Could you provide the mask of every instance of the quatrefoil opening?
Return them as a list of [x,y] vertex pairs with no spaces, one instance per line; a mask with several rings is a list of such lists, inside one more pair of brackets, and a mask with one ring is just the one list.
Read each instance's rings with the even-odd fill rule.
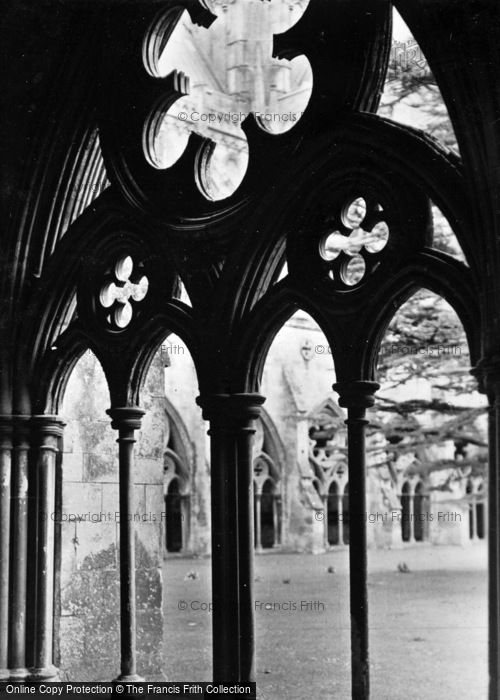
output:
[[281,133],[290,129],[298,122],[309,101],[312,90],[312,70],[306,56],[297,56],[292,61],[272,58],[273,35],[284,32],[299,21],[310,0],[278,0],[272,3],[264,3],[260,0],[206,0],[207,5],[218,18],[208,29],[193,24],[187,11],[183,11],[176,23],[171,12],[159,17],[146,36],[143,52],[144,67],[154,77],[174,76],[187,94],[158,106],[146,123],[143,141],[146,160],[155,168],[166,169],[173,166],[183,155],[192,131],[216,143],[213,152],[200,154],[201,171],[192,176],[207,199],[218,200],[231,196],[242,182],[248,167],[249,152],[247,139],[241,125],[250,112],[254,113],[260,126],[271,133]]
[[144,300],[148,292],[149,284],[148,278],[141,273],[141,265],[135,265],[131,256],[124,256],[117,261],[112,270],[107,276],[99,294],[99,301],[102,308],[109,313],[106,316],[108,324],[116,329],[122,330],[128,326],[132,320],[135,306]]
[[390,229],[384,218],[384,213],[380,204],[367,202],[363,197],[357,197],[349,202],[344,208],[340,217],[341,226],[337,229],[326,233],[321,239],[319,249],[320,255],[328,265],[328,275],[332,281],[339,280],[349,287],[357,286],[365,277],[367,268],[366,257],[380,253],[387,245],[390,234]]

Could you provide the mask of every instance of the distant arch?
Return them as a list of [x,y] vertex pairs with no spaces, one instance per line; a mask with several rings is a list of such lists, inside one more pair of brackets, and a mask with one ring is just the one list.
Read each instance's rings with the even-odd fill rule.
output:
[[169,483],[165,497],[166,519],[166,548],[168,552],[180,552],[184,547],[183,528],[182,497],[180,493],[178,477],[174,477]]
[[275,544],[276,531],[275,530],[275,494],[276,486],[273,480],[269,478],[263,484],[261,496],[261,544],[263,548],[272,548]]
[[272,548],[281,544],[282,521],[282,495],[283,481],[282,476],[286,462],[286,452],[273,421],[267,412],[262,411],[260,419],[261,433],[258,441],[260,449],[254,459],[254,477],[253,481],[254,495],[254,542],[257,551]]
[[170,553],[178,553],[189,549],[190,519],[191,507],[191,481],[192,449],[186,427],[180,415],[169,400],[165,398],[164,403],[165,417],[167,424],[166,442],[163,452],[164,503],[165,511],[164,519],[165,525],[165,550]]

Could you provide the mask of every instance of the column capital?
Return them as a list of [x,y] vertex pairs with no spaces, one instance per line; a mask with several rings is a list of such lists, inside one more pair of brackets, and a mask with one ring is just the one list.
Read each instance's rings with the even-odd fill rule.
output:
[[145,414],[145,411],[137,406],[131,406],[127,407],[122,407],[110,408],[105,412],[111,417],[112,421],[111,425],[113,429],[118,430],[122,429],[137,430],[141,428],[142,419]]
[[490,394],[500,399],[500,354],[496,354],[488,357],[482,357],[477,364],[470,372],[478,381],[478,387],[480,392]]
[[[16,445],[19,447],[29,447],[29,439],[31,431],[32,421],[32,417],[28,415],[13,415],[13,430],[16,441]],[[65,427],[63,422],[61,428]]]
[[[4,414],[0,414],[0,439],[4,440],[8,440],[10,436],[14,437],[17,443],[26,441],[27,445],[32,428],[32,423],[33,417],[30,415]],[[53,416],[48,417],[52,420]],[[62,427],[64,427],[64,423],[62,423]]]
[[9,415],[0,415],[0,445],[6,448],[10,448],[12,446],[13,422],[13,416]]
[[265,397],[256,393],[237,393],[233,394],[213,394],[200,396],[196,399],[196,403],[202,408],[203,418],[212,422],[217,421],[223,422],[227,425],[234,426],[242,422],[252,421],[256,419],[260,416],[262,404],[265,402]]
[[335,383],[332,387],[334,391],[339,394],[339,406],[346,408],[369,408],[373,406],[375,402],[375,392],[381,387],[378,383],[373,381],[357,380],[345,381]]
[[[57,438],[62,437],[66,423],[58,416],[54,415],[35,415],[31,417],[31,424],[34,429],[40,436],[48,438]],[[22,417],[16,416],[17,420]],[[22,424],[18,423],[18,427]]]

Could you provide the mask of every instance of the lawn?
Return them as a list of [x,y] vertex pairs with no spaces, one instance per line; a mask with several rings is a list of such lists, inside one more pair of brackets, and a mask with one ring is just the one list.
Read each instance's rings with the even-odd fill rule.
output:
[[[487,603],[486,550],[483,543],[466,548],[420,546],[396,550],[372,550],[369,555],[369,596],[372,699],[377,700],[479,700],[487,698]],[[255,592],[258,645],[258,700],[305,700],[312,697],[327,700],[350,700],[347,551],[336,551],[321,555],[267,553],[257,557]],[[177,681],[211,681],[210,561],[205,559],[171,559],[164,563],[165,667],[168,680]],[[408,573],[398,572],[398,563],[406,563]]]

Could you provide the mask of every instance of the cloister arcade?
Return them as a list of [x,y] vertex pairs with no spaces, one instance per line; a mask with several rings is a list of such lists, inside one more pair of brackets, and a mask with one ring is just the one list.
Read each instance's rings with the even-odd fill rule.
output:
[[[175,102],[189,94],[189,78],[180,68],[162,76],[158,61],[183,10],[200,31],[215,31],[225,3],[218,0],[7,3],[3,13],[4,71],[2,246],[0,381],[0,672],[4,679],[58,679],[55,597],[58,582],[56,513],[65,427],[61,409],[69,376],[84,353],[90,349],[104,370],[110,405],[102,419],[116,432],[117,506],[119,513],[120,679],[140,679],[136,650],[136,532],[134,522],[134,456],[137,436],[147,418],[142,403],[144,383],[158,348],[172,332],[183,340],[193,359],[200,394],[191,403],[201,409],[209,431],[213,613],[213,678],[217,683],[255,680],[254,551],[279,541],[280,475],[274,457],[264,450],[254,456],[252,444],[264,401],[260,386],[267,353],[280,327],[300,308],[320,326],[331,348],[339,404],[346,412],[348,480],[335,478],[314,492],[327,504],[327,542],[349,544],[352,699],[367,699],[370,693],[366,505],[366,411],[377,402],[377,359],[383,334],[397,310],[421,287],[442,296],[456,311],[468,337],[472,373],[489,403],[488,522],[480,529],[484,511],[471,500],[471,534],[489,539],[489,700],[500,695],[500,163],[499,20],[497,3],[490,0],[290,0],[295,23],[266,38],[276,60],[306,57],[312,74],[311,95],[300,119],[288,130],[277,134],[265,128],[251,107],[237,135],[248,143],[248,166],[239,186],[227,196],[219,196],[208,186],[214,141],[192,132],[180,157],[170,168],[154,162],[154,146],[161,119]],[[412,30],[436,79],[454,127],[460,156],[422,132],[376,114],[389,63],[393,6]],[[165,443],[163,492],[173,522],[165,549],[175,552],[191,534],[180,527],[187,500],[184,459],[174,441]],[[441,210],[464,252],[465,263],[434,247],[432,204]],[[424,513],[426,494],[420,483],[401,484],[406,509]],[[419,524],[402,535],[418,541],[426,537]],[[350,516],[340,528],[340,512]],[[181,280],[190,302],[181,297]]]

